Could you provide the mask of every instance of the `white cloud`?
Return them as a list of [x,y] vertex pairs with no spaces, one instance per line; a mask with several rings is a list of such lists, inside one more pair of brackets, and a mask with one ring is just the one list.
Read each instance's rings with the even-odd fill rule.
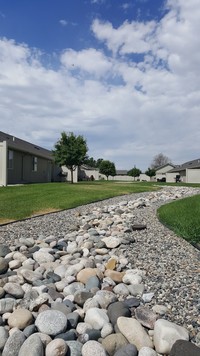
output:
[[[148,167],[154,155],[161,152],[170,157],[175,164],[199,157],[200,130],[199,126],[200,96],[199,74],[200,52],[198,41],[200,9],[198,0],[177,0],[176,2],[168,0],[168,12],[159,23],[153,22],[141,23],[137,22],[125,23],[115,29],[111,23],[95,20],[92,25],[92,29],[97,39],[106,46],[105,52],[97,47],[80,50],[67,49],[60,55],[60,68],[52,70],[46,67],[42,58],[42,53],[23,44],[17,44],[12,40],[0,39],[0,118],[1,130],[51,149],[63,130],[82,134],[87,138],[91,156],[107,158],[115,162],[117,167],[129,169],[135,165],[144,170]],[[135,60],[134,54],[142,55]],[[107,47],[111,52],[108,57]]]
[[59,23],[64,27],[68,25],[68,21],[64,19],[60,19],[62,20],[59,20]]
[[105,56],[102,52],[95,50],[97,49],[89,48],[91,49],[83,50],[78,52],[71,49],[66,50],[62,55],[61,57],[61,61],[64,66],[70,70],[74,70],[79,69],[85,72],[90,73],[99,77],[105,74],[111,69],[112,65],[110,59]]
[[105,3],[105,0],[91,0],[91,4],[101,4]]
[[117,29],[114,28],[110,22],[103,23],[96,19],[92,25],[92,29],[96,37],[97,38],[102,41],[105,42],[109,50],[111,50],[115,55],[118,51],[120,54],[139,53],[144,53],[150,51],[149,37],[155,29],[155,22],[151,21],[147,23],[137,22],[134,21],[130,23],[126,21]]

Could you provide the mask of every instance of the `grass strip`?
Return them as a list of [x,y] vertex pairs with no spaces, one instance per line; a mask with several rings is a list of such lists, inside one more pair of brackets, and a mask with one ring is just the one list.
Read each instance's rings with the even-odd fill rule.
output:
[[22,219],[47,212],[68,209],[94,202],[117,196],[135,193],[150,191],[160,189],[152,184],[133,183],[102,181],[97,181],[95,182],[81,182],[76,184],[62,183],[54,183],[32,184],[17,186],[0,187],[0,224],[8,222]]
[[196,195],[191,197],[186,198],[164,205],[159,208],[157,212],[159,220],[165,225],[172,230],[179,236],[183,237],[185,239],[189,242],[195,244],[200,242],[200,195]]

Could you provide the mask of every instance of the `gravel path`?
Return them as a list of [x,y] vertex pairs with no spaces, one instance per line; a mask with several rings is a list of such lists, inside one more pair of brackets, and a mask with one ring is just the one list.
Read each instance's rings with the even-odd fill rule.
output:
[[[184,240],[178,237],[171,231],[162,225],[158,220],[156,215],[156,211],[159,206],[170,200],[170,193],[175,190],[181,197],[200,193],[200,189],[178,187],[174,188],[170,187],[164,187],[165,195],[149,192],[114,198],[108,200],[69,210],[50,214],[14,223],[0,227],[0,243],[5,243],[10,246],[16,244],[20,237],[31,237],[52,236],[59,238],[65,236],[67,232],[72,231],[79,222],[79,215],[91,213],[94,207],[101,207],[116,204],[124,200],[134,200],[139,198],[150,199],[150,204],[134,210],[135,223],[147,225],[147,229],[139,231],[132,232],[136,242],[121,246],[113,252],[116,254],[122,254],[129,259],[129,268],[139,268],[147,272],[145,279],[146,291],[154,293],[154,297],[149,305],[161,304],[169,307],[169,313],[165,318],[185,327],[190,331],[190,336],[200,343],[200,298],[199,294],[200,278],[200,252]],[[165,197],[168,193],[168,199]]]

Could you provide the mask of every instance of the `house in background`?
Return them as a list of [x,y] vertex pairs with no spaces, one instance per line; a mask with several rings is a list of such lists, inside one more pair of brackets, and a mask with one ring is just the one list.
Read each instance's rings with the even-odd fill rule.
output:
[[98,180],[100,179],[99,170],[100,169],[92,167],[82,164],[78,169],[78,181],[91,180]]
[[175,165],[171,164],[172,163],[168,163],[166,164],[161,166],[155,169],[156,174],[155,179],[156,177],[156,181],[166,181],[166,173],[173,169],[174,167],[175,169]]
[[59,179],[59,173],[60,169],[55,166],[53,157],[52,152],[48,150],[13,136],[0,131],[0,185],[5,186],[9,184],[37,183],[42,182],[50,182]]
[[190,161],[186,162],[181,165],[177,166],[170,170],[166,173],[166,181],[168,182],[172,182],[176,181],[176,176],[181,182],[190,183],[200,183],[200,158]]

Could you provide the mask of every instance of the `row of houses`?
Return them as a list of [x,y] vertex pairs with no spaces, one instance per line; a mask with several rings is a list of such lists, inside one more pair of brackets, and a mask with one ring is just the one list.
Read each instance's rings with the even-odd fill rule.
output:
[[[0,185],[4,186],[12,184],[18,184],[46,182],[71,181],[71,172],[65,167],[60,168],[56,165],[51,151],[23,140],[16,137],[0,131]],[[154,181],[163,181],[170,182],[181,181],[187,183],[200,183],[200,159],[195,159],[197,160],[190,161],[178,166],[167,164],[157,169],[155,177],[151,178]],[[73,173],[73,178],[74,182],[81,180],[95,179],[93,180],[107,179],[104,175],[100,174],[98,169],[92,168],[84,165],[77,168]],[[135,180],[144,181],[149,181],[150,179],[147,175],[142,173],[139,177],[134,178],[127,175],[127,171],[118,170],[115,177],[109,177],[109,179],[116,180],[131,181]]]
[[[0,131],[0,186],[5,186],[15,184],[37,183],[39,182],[43,183],[65,181],[71,181],[71,171],[65,167],[60,168],[56,165],[51,151],[16,137]],[[102,178],[97,169],[84,166],[80,166],[73,173],[73,181],[93,179],[98,180]]]

